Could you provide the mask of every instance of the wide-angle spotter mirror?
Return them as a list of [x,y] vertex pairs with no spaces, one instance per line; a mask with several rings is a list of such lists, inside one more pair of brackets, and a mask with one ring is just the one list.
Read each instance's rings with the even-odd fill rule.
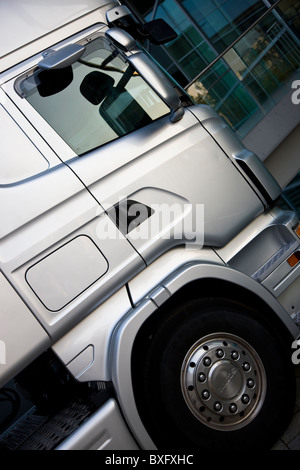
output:
[[126,31],[127,32],[141,43],[144,43],[147,39],[153,44],[160,45],[165,44],[173,40],[178,36],[174,29],[164,20],[160,18],[144,23],[143,23],[133,15],[131,11],[124,5],[120,5],[110,10],[106,14],[107,22],[110,27],[116,27]]
[[144,36],[153,44],[158,45],[162,45],[167,43],[177,38],[177,34],[169,24],[164,20],[159,18],[148,22],[143,24],[142,31]]

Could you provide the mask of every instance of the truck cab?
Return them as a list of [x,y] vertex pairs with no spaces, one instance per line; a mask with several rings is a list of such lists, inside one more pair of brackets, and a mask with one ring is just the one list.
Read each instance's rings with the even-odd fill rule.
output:
[[[144,450],[220,448],[269,449],[283,432],[293,411],[295,384],[291,347],[299,336],[300,237],[299,220],[294,212],[280,209],[281,188],[256,155],[244,148],[233,132],[210,107],[194,104],[181,87],[168,76],[147,52],[145,41],[163,42],[172,39],[172,32],[164,23],[141,24],[121,2],[89,0],[84,7],[71,0],[56,8],[43,1],[29,7],[16,0],[3,7],[1,22],[9,40],[1,41],[0,80],[1,155],[0,164],[1,227],[0,232],[1,305],[0,316],[0,387],[7,403],[2,412],[0,447],[4,449],[63,449]],[[22,35],[16,35],[11,21],[16,21]]]

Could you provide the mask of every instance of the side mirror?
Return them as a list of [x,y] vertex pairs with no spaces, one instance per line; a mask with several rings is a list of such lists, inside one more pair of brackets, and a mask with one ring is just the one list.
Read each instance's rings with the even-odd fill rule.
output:
[[146,53],[142,52],[138,47],[135,40],[126,32],[118,28],[110,28],[105,34],[108,40],[116,47],[131,54],[126,57],[129,63],[143,78],[146,82],[171,109],[171,122],[176,122],[182,118],[184,114],[184,108],[182,107],[180,99],[176,91],[167,77],[154,61],[151,60]]

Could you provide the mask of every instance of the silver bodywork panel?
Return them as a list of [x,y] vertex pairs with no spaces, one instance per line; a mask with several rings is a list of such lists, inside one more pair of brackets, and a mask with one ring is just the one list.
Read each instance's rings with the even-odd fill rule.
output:
[[90,418],[76,431],[60,445],[55,450],[104,450],[108,451],[117,450],[140,450],[130,433],[122,417],[117,404],[114,400],[110,399]]
[[[143,302],[150,302],[154,311],[184,286],[196,280],[201,284],[201,280],[212,279],[227,281],[242,287],[256,295],[258,299],[263,300],[281,319],[293,336],[297,335],[298,329],[287,313],[270,293],[265,290],[259,283],[242,273],[225,265],[211,248],[199,250],[179,247],[163,255],[129,282],[129,291],[134,307],[130,304],[125,287],[115,294],[56,343],[54,344],[53,349],[76,378],[81,381],[108,381],[112,379],[111,370],[111,346],[110,342],[116,328],[122,328],[123,318],[125,323],[130,316],[136,315],[135,308],[139,309]],[[93,353],[87,354],[87,349],[91,344]],[[127,340],[127,349],[131,350],[131,341]],[[133,333],[133,339],[138,330]]]
[[[15,122],[7,115],[7,111],[0,104],[0,114],[1,126],[0,135],[2,148],[0,166],[0,185],[6,185],[13,184],[31,177],[34,174],[38,174],[48,170],[49,168],[49,163],[40,151],[35,147],[34,147],[20,127],[16,126]],[[22,148],[22,152],[20,152],[20,148]]]
[[[212,250],[206,249],[199,250],[178,247],[163,255],[129,282],[130,295],[135,307],[130,306],[124,289],[116,294],[57,343],[53,347],[56,353],[66,365],[71,373],[80,381],[97,380],[106,381],[112,380],[115,388],[120,406],[130,428],[141,448],[153,449],[153,444],[141,421],[136,407],[131,380],[131,353],[134,341],[139,330],[147,318],[154,312],[167,300],[184,286],[194,281],[198,281],[201,289],[201,280],[207,279],[227,281],[231,283],[244,288],[265,302],[281,320],[293,337],[297,337],[299,330],[285,310],[260,284],[236,270],[228,268]],[[94,356],[84,361],[86,351],[92,345]],[[113,307],[118,304],[118,311]]]
[[[134,134],[124,137],[122,141],[112,142],[105,147],[94,151],[82,158],[73,159],[69,165],[89,189],[94,196],[106,210],[124,198],[133,198],[146,204],[164,204],[166,197],[172,198],[167,203],[174,204],[181,200],[181,204],[190,205],[194,212],[197,204],[205,206],[204,221],[205,245],[223,246],[251,220],[263,211],[262,204],[222,151],[208,135],[191,113],[186,112],[184,117],[177,123],[171,125],[168,118],[162,118],[151,126],[138,130]],[[155,258],[158,246],[152,248],[154,253],[149,255],[150,259]],[[218,230],[218,224],[222,224],[222,230]],[[143,252],[143,246],[138,248]],[[118,146],[122,146],[121,153]],[[100,168],[99,161],[103,162]]]
[[1,335],[0,373],[0,386],[5,385],[9,379],[18,373],[31,361],[52,344],[49,337],[22,300],[2,274],[0,272],[0,294],[1,306],[0,313]]
[[0,19],[0,28],[3,39],[0,48],[0,73],[5,70],[25,60],[40,51],[46,49],[56,42],[61,41],[67,37],[72,35],[98,21],[104,20],[106,11],[117,6],[118,2],[114,1],[100,0],[87,0],[84,4],[75,0],[67,0],[55,8],[49,8],[49,3],[45,0],[38,0],[28,5],[17,0],[8,3],[4,0],[0,2],[2,13]]
[[[154,263],[129,284],[131,294],[137,293],[137,298],[144,299],[137,303],[137,307],[117,326],[112,338],[111,355],[112,378],[117,394],[118,400],[127,422],[142,448],[150,449],[149,436],[145,432],[137,411],[130,377],[131,363],[131,347],[137,334],[143,323],[158,307],[166,295],[170,297],[181,289],[181,287],[194,281],[198,281],[199,291],[201,291],[201,280],[209,279],[213,281],[220,280],[227,281],[237,286],[241,286],[261,299],[266,303],[290,330],[293,337],[297,336],[299,331],[286,312],[278,303],[270,293],[266,294],[265,289],[247,276],[218,263],[217,259],[206,251],[207,261],[204,254],[200,255],[197,262],[191,251],[178,248],[172,253],[167,253]],[[145,292],[150,286],[155,278],[160,287],[149,293],[147,298],[145,299]],[[171,267],[175,268],[172,273],[162,281],[160,277],[164,268],[171,271]]]
[[[0,108],[2,157],[0,164],[0,269],[1,322],[0,351],[0,383],[1,387],[46,350],[51,348],[77,382],[113,382],[118,402],[109,400],[61,445],[59,449],[155,449],[153,443],[140,419],[136,406],[131,377],[131,357],[134,341],[143,323],[171,297],[190,283],[211,279],[242,288],[264,303],[280,319],[283,326],[295,339],[300,331],[291,318],[300,308],[298,297],[300,267],[290,268],[286,262],[287,256],[299,249],[300,241],[293,231],[297,222],[293,213],[270,211],[268,205],[280,196],[280,188],[255,155],[247,151],[215,113],[205,106],[190,106],[176,114],[163,112],[157,119],[102,146],[79,156],[32,106],[22,94],[20,85],[25,78],[34,74],[38,63],[44,60],[50,47],[56,50],[84,41],[95,33],[103,35],[108,28],[105,22],[105,12],[120,3],[90,0],[83,6],[79,4],[71,11],[72,2],[64,2],[61,19],[42,15],[40,24],[35,23],[46,3],[37,1],[34,31],[28,28],[27,7],[22,10],[26,25],[21,43],[14,32],[14,40],[1,51],[0,80]],[[137,210],[132,215],[138,218],[138,208],[147,209],[138,223],[126,228],[116,216],[125,209]],[[61,62],[50,59],[45,66],[60,66]],[[7,9],[9,14],[13,13],[14,0]],[[1,29],[8,33],[8,23]],[[138,79],[143,80],[143,66]],[[169,84],[161,89],[171,89]]]
[[[171,123],[168,117],[163,117],[147,126],[80,157],[76,156],[70,148],[65,154],[66,144],[53,131],[30,105],[15,92],[14,85],[17,75],[13,79],[10,73],[3,88],[15,104],[2,97],[7,109],[5,116],[8,129],[14,126],[19,133],[24,113],[31,121],[36,129],[26,126],[27,144],[33,146],[38,134],[48,141],[49,147],[42,145],[41,163],[49,162],[48,169],[41,171],[34,162],[27,170],[32,176],[21,181],[17,175],[15,182],[3,185],[0,190],[7,203],[1,207],[2,228],[3,232],[0,247],[0,257],[4,273],[16,287],[37,318],[55,341],[140,271],[163,253],[176,245],[193,241],[192,225],[200,219],[198,245],[223,246],[263,211],[263,204],[223,151],[208,134],[188,108],[179,122]],[[121,232],[107,214],[117,203],[128,198],[154,209],[153,215],[128,234]],[[66,265],[69,256],[73,257],[73,265],[68,268],[69,285],[62,294],[57,265]],[[85,248],[88,244],[90,257],[98,253],[92,264],[85,260]],[[190,224],[186,234],[182,237],[182,226],[188,220]],[[170,206],[178,211],[169,219]],[[86,276],[88,265],[94,270]],[[79,242],[81,253],[75,256]],[[13,215],[16,210],[21,214],[17,218]],[[95,27],[94,31],[101,29],[103,25]],[[32,195],[39,196],[32,200]]]
[[243,175],[248,182],[264,203],[266,203],[266,197],[274,201],[281,195],[281,187],[271,174],[266,168],[256,155],[245,148],[240,141],[238,141],[233,131],[224,121],[220,119],[216,112],[211,108],[207,106],[193,107],[193,112],[207,131],[220,146]]

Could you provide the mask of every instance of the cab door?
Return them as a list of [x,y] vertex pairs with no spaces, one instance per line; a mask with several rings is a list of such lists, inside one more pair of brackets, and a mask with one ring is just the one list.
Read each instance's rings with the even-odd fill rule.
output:
[[[0,261],[1,271],[52,339],[57,339],[88,314],[144,267],[144,263],[141,257],[121,233],[102,208],[73,171],[59,159],[13,104],[7,101],[0,90],[1,102],[0,106],[1,134],[0,213],[1,222],[0,231]],[[13,329],[15,317],[12,312],[10,325],[5,326]]]

